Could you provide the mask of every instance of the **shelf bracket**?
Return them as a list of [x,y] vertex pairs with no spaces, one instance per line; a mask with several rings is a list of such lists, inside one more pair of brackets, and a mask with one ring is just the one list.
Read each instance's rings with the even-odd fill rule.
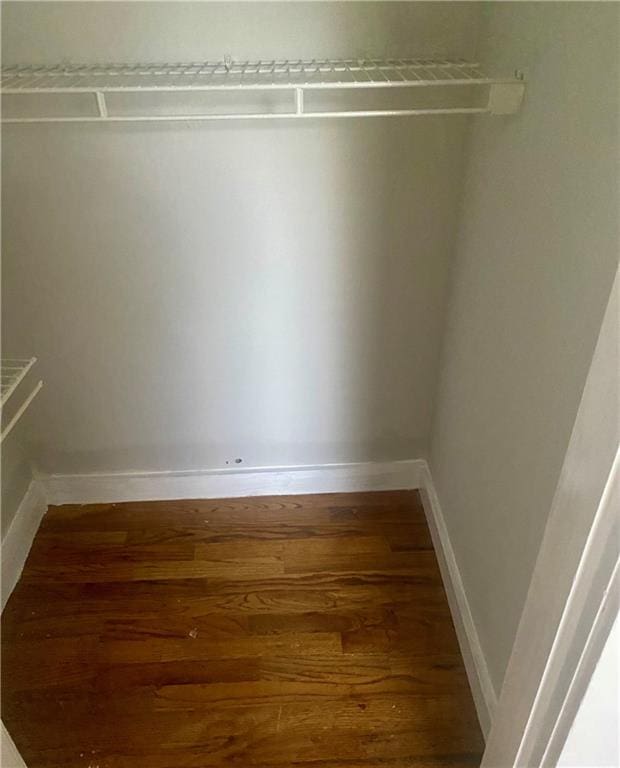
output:
[[488,104],[487,108],[489,113],[495,115],[502,115],[513,114],[519,111],[523,98],[525,90],[525,83],[521,81],[516,81],[505,83],[495,83],[490,86]]
[[105,120],[108,116],[108,112],[105,97],[103,92],[99,91],[95,93],[97,105],[99,112],[99,117]]
[[302,115],[304,108],[304,92],[302,88],[295,88],[296,115]]

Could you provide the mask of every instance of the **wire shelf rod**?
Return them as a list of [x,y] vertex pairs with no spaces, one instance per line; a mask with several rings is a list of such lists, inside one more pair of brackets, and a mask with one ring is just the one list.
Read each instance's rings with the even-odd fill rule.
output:
[[223,114],[153,115],[109,115],[105,119],[98,116],[88,116],[80,117],[70,116],[66,117],[60,116],[25,118],[3,118],[2,123],[47,123],[70,122],[134,122],[163,121],[192,122],[226,120],[290,119],[368,117],[455,115],[487,114],[491,111],[486,107],[456,107],[458,108],[396,109],[358,110],[314,112],[248,113]]

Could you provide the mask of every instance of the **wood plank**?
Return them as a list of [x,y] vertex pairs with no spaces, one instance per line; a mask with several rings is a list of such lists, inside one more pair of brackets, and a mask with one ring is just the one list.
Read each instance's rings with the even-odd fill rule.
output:
[[27,640],[7,641],[3,640],[1,648],[2,682],[1,692],[3,700],[14,691],[36,688],[53,688],[59,686],[79,685],[91,679],[93,675],[92,661],[99,640],[95,635],[67,638],[54,638],[31,641]]
[[336,549],[330,553],[313,552],[299,553],[291,558],[286,551],[283,556],[284,572],[290,574],[319,573],[323,574],[355,572],[362,572],[366,574],[398,572],[404,575],[415,576],[430,583],[441,584],[441,578],[434,551],[420,551],[415,558],[408,552],[369,553],[365,552],[354,554],[343,553]]
[[[393,551],[406,550],[432,549],[432,541],[425,520],[414,514],[409,518],[396,522],[378,520],[372,521],[349,520],[348,522],[335,522],[331,520],[321,524],[307,525],[296,524],[286,519],[270,525],[266,524],[239,525],[211,523],[197,527],[188,526],[166,527],[155,516],[148,527],[129,530],[126,535],[129,544],[176,542],[211,543],[261,540],[302,539],[319,538],[324,537],[345,539],[352,536],[381,536],[387,541]],[[86,535],[95,536],[98,532],[86,531],[80,532],[68,531],[67,534],[73,536]],[[48,534],[48,536],[61,536],[64,534]]]
[[[400,758],[385,760],[367,759],[355,759],[337,763],[344,768],[477,768],[480,764],[480,756],[476,753],[467,753],[463,754],[442,754],[437,756],[411,757]],[[40,768],[84,768],[84,757],[102,761],[94,764],[96,768],[131,768],[135,763],[131,763],[126,756],[107,752],[103,755],[101,751],[89,750],[72,759],[67,757],[63,750],[60,757],[55,757],[52,751],[45,753],[45,763],[39,762]],[[142,753],[149,768],[205,768],[203,749],[185,749],[181,752],[172,752]],[[322,761],[296,762],[297,767],[305,765],[309,768],[333,768],[334,764],[331,760]],[[259,768],[290,768],[290,764],[261,763]],[[42,755],[38,754],[40,760]]]
[[303,557],[314,555],[327,555],[335,553],[353,555],[362,553],[377,554],[386,554],[392,552],[386,539],[380,536],[366,536],[352,535],[344,537],[326,536],[322,537],[292,538],[273,540],[250,540],[246,539],[224,542],[210,543],[198,543],[195,547],[195,559],[216,560],[238,558],[269,557],[285,558],[290,561]]
[[[118,699],[118,721],[111,724],[104,701],[93,698],[75,702],[63,701],[59,718],[64,727],[55,727],[49,719],[40,721],[41,737],[58,758],[65,754],[77,756],[80,751],[90,760],[92,755],[108,768],[110,755],[125,755],[126,762],[116,764],[129,766],[132,761],[153,754],[153,738],[157,740],[158,751],[173,765],[189,750],[201,750],[204,766],[236,765],[285,766],[301,764],[347,765],[356,760],[378,761],[468,754],[480,750],[481,745],[473,739],[471,731],[476,725],[467,712],[463,712],[463,699],[446,695],[430,697],[347,697],[330,701],[224,706],[210,705],[207,726],[203,707],[178,710],[156,709],[151,702],[141,705],[138,698]],[[450,744],[450,751],[436,742],[438,722]],[[32,703],[12,712],[30,718],[38,704]],[[77,742],[69,723],[80,723],[80,738]]]
[[113,568],[116,564],[170,561],[190,561],[195,559],[195,547],[192,543],[156,544],[137,544],[119,543],[98,545],[94,543],[89,546],[83,544],[73,545],[50,544],[46,541],[37,541],[28,556],[28,566],[33,572],[39,569],[59,570],[59,564],[62,564],[62,571],[77,568],[85,568],[92,565],[100,569],[102,565]]
[[483,745],[440,575],[417,491],[51,507],[46,515],[21,578],[2,615],[2,716],[30,768],[221,768],[229,764],[257,768],[466,768],[479,765]]
[[237,614],[268,615],[320,613],[324,616],[394,607],[398,615],[414,602],[416,608],[441,609],[447,613],[448,608],[443,586],[435,584],[410,583],[396,574],[396,579],[352,577],[346,574],[333,576],[316,584],[315,579],[273,580],[231,583],[190,580],[78,583],[20,583],[2,616],[2,628],[8,634],[18,632],[37,634],[36,626],[58,619],[59,625],[51,634],[64,634],[62,623],[74,621],[78,613],[87,621],[110,618],[152,617],[164,611],[172,616],[180,615],[195,618],[216,614]]
[[92,560],[85,562],[65,562],[61,569],[52,562],[44,565],[33,564],[23,578],[29,582],[48,581],[53,577],[57,582],[84,582],[88,583],[117,581],[122,582],[138,581],[212,578],[230,581],[275,576],[283,572],[283,565],[281,559],[270,557],[268,558],[235,559],[218,561],[198,560],[167,561],[163,558],[158,560],[144,560],[135,562],[115,561],[109,562]]
[[396,620],[393,614],[381,606],[372,606],[366,609],[360,608],[355,611],[328,612],[314,611],[299,613],[277,613],[273,612],[259,613],[247,616],[247,620],[249,631],[259,635],[301,631],[308,632],[323,631],[345,633],[369,627],[384,627],[393,626]]
[[114,640],[103,637],[96,651],[96,658],[99,663],[115,664],[138,663],[143,662],[145,658],[156,661],[197,660],[212,658],[232,658],[254,656],[265,656],[294,653],[307,655],[333,653],[338,655],[341,651],[341,636],[337,633],[317,633],[277,635],[263,637],[259,640],[255,637],[237,637],[220,640],[201,637],[197,628],[190,628],[185,638],[151,637],[145,640]]
[[202,527],[212,524],[253,526],[284,522],[309,525],[337,523],[383,521],[398,522],[424,521],[424,513],[417,491],[371,492],[361,504],[359,494],[325,494],[309,496],[279,496],[251,498],[177,501],[133,502],[121,504],[102,504],[51,506],[42,523],[44,532],[148,529],[152,523],[173,527],[183,526]]

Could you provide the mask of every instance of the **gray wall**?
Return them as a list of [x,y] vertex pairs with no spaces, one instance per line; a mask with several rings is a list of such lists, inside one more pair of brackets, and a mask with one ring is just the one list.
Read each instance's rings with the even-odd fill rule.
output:
[[499,693],[543,531],[618,260],[618,50],[618,4],[526,3],[492,3],[486,10],[481,40],[482,56],[495,70],[523,68],[529,80],[524,108],[518,115],[503,119],[475,121],[472,130],[431,447],[431,465],[451,538],[494,685]]
[[[460,183],[466,122],[462,117],[268,124],[5,126],[3,130],[4,347],[38,355],[45,387],[40,396],[40,418],[33,452],[41,471],[62,472],[219,467],[239,456],[250,466],[416,457],[428,443]],[[301,57],[421,54],[471,55],[475,47],[479,9],[474,4],[384,3],[214,3],[8,3],[3,4],[3,61],[215,60],[230,52],[235,57]]]
[[24,423],[18,424],[3,443],[0,455],[1,466],[0,471],[0,534],[2,541],[32,480],[31,464],[26,440],[24,434]]

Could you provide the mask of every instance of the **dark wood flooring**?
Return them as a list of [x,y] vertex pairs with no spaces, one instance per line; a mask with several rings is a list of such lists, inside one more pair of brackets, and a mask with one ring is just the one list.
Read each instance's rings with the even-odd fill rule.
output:
[[479,766],[483,743],[418,492],[406,491],[219,500],[52,506],[43,520],[21,579],[2,616],[2,718],[30,768],[199,768],[208,766],[334,768],[422,768]]

